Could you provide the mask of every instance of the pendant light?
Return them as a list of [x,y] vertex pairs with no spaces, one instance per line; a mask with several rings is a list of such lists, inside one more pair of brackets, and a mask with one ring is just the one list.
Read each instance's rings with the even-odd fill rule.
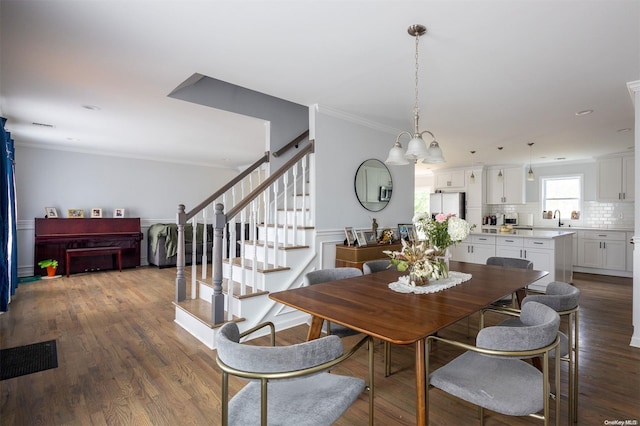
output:
[[[427,28],[419,24],[414,24],[409,27],[407,31],[411,36],[415,37],[415,88],[414,111],[414,130],[413,134],[407,131],[403,131],[398,135],[394,144],[390,151],[385,163],[389,165],[405,165],[411,162],[416,163],[420,158],[425,163],[444,163],[445,161],[440,147],[434,135],[429,130],[419,131],[419,87],[418,83],[419,73],[419,38],[427,32]],[[399,139],[406,134],[410,139],[405,153]],[[432,137],[432,141],[428,147],[421,136],[426,133]]]
[[[469,178],[469,183],[471,184],[475,184],[475,177],[473,169]],[[476,151],[474,150],[470,151],[470,152],[472,155],[475,154]]]
[[532,160],[532,147],[534,143],[533,142],[529,142],[528,145],[530,149],[530,162],[529,169],[527,175],[527,181],[534,181],[535,179],[534,172],[533,172],[531,164]]

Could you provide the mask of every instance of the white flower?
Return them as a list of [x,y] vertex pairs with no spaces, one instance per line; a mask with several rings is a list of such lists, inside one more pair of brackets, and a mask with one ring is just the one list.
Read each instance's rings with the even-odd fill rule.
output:
[[464,240],[469,234],[471,230],[469,223],[464,220],[454,216],[449,218],[448,223],[448,233],[452,241],[457,242]]

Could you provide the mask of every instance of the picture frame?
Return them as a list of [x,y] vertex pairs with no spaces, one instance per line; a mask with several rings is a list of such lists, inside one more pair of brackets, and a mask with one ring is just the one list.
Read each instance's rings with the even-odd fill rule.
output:
[[371,231],[364,231],[364,236],[368,245],[373,245],[377,244],[377,237],[375,232]]
[[403,239],[408,242],[415,242],[416,240],[416,233],[413,224],[398,224],[398,235],[401,240],[403,240]]
[[358,246],[367,246],[367,239],[365,235],[365,231],[357,231],[357,238]]
[[82,209],[68,209],[67,212],[67,217],[70,218],[84,218],[84,210]]
[[102,208],[92,208],[91,211],[90,217],[93,218],[102,218]]
[[357,241],[357,236],[355,231],[353,227],[345,227],[344,229],[347,242],[347,245],[350,246],[356,245]]
[[45,207],[45,214],[47,218],[58,218],[58,216],[57,209],[54,207]]
[[124,218],[125,214],[125,209],[123,208],[115,208],[114,211],[113,217],[116,218]]

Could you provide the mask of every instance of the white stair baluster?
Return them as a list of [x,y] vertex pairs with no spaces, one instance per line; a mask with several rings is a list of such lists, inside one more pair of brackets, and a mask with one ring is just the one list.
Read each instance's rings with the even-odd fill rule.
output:
[[[273,266],[275,269],[278,265],[277,247],[279,243],[279,234],[278,230],[279,224],[277,212],[278,207],[277,203],[279,191],[279,185],[277,179],[273,184],[273,193],[274,197],[273,208],[273,224],[274,230],[273,247],[274,251],[273,256]],[[264,260],[267,263],[268,258]]]
[[[288,243],[289,239],[289,231],[288,227],[289,221],[287,207],[288,209],[287,197],[288,185],[288,181],[289,171],[287,170],[283,176],[283,196],[281,197],[283,205],[284,214],[283,227],[283,248]],[[278,248],[275,246],[276,252],[278,252]]]
[[307,203],[308,201],[306,185],[307,177],[307,160],[308,156],[304,156],[301,160],[302,168],[302,204],[303,218],[302,229],[303,227],[302,236],[302,245],[307,245],[306,236],[306,229],[308,221],[307,214]]
[[192,240],[191,244],[192,254],[191,277],[191,296],[193,300],[197,298],[196,278],[197,280],[197,267],[196,263],[197,255],[197,221],[196,216],[194,216],[191,221],[192,227]]
[[[245,267],[246,263],[245,242],[246,238],[245,231],[245,223],[246,221],[245,214],[246,209],[243,209],[240,215],[240,233],[239,237],[240,245],[240,264],[242,265],[240,279],[240,295],[246,295],[246,269]],[[238,244],[234,245],[234,249],[238,246],[236,245]]]
[[204,208],[202,212],[203,216],[203,243],[202,247],[203,251],[201,266],[202,271],[201,272],[201,279],[206,281],[207,273],[208,258],[207,247],[208,242],[207,223],[207,208]]
[[293,217],[293,221],[292,225],[293,229],[293,241],[292,243],[295,247],[299,238],[298,233],[299,233],[298,228],[298,216],[297,212],[298,208],[297,203],[297,194],[298,172],[298,162],[293,167],[292,171],[293,175],[293,188],[292,192],[293,196],[292,199]]

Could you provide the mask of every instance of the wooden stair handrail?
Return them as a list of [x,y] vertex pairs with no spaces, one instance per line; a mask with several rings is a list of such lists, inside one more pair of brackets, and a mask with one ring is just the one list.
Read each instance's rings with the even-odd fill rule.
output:
[[277,151],[273,153],[273,157],[278,157],[280,156],[293,147],[298,148],[300,142],[304,140],[309,135],[309,131],[307,128],[307,130],[283,147]]
[[272,184],[278,179],[297,162],[307,154],[314,152],[314,140],[309,140],[310,144],[303,148],[274,173],[266,179],[242,200],[229,210],[227,212],[226,216],[227,222],[241,211],[252,201],[266,190]]
[[186,219],[187,221],[193,217],[215,200],[263,164],[269,161],[269,152],[266,152],[263,156],[234,178],[202,202],[186,213]]

